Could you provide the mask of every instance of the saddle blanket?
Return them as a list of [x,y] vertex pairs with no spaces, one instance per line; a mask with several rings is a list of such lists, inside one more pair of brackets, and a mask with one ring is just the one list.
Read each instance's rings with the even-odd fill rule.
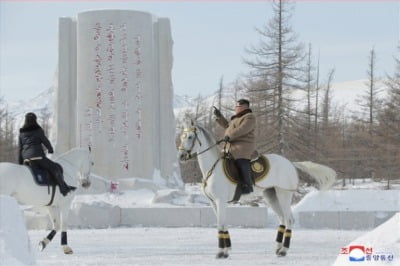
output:
[[[270,169],[270,165],[268,160],[264,155],[260,155],[257,160],[251,161],[251,166],[253,182],[256,183],[262,180],[267,176]],[[234,160],[230,159],[224,159],[223,162],[223,169],[226,176],[232,183],[238,183],[239,175],[238,169],[237,168],[234,162]]]

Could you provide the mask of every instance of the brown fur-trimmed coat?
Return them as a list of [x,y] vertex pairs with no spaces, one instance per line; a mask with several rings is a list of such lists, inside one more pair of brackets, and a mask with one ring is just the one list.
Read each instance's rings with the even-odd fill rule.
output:
[[230,123],[222,116],[217,118],[217,123],[226,129],[224,135],[230,137],[230,142],[227,146],[228,150],[232,155],[234,159],[251,159],[251,155],[252,155],[256,148],[255,136],[256,120],[254,115],[250,109],[247,109],[232,117]]

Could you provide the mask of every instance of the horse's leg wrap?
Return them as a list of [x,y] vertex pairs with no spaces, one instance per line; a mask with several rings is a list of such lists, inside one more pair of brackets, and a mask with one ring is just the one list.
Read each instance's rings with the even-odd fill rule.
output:
[[50,241],[53,239],[56,234],[56,231],[54,230],[52,230],[48,235],[46,238]]
[[280,244],[280,248],[277,248],[276,253],[279,256],[286,256],[288,250],[290,245],[291,233],[291,229],[286,229],[284,233],[283,247],[282,244],[283,243],[278,243],[278,247]]
[[218,234],[218,241],[219,251],[216,256],[216,258],[226,258],[229,256],[228,251],[231,247],[231,243],[230,238],[228,231],[219,231]]
[[285,229],[285,225],[280,225],[278,228],[277,232],[276,241],[276,242],[281,243],[283,242],[283,240]]
[[221,249],[225,248],[225,235],[223,231],[219,231],[218,234],[218,247]]
[[283,247],[282,242],[283,242],[285,229],[286,228],[285,225],[280,225],[278,228],[276,238],[277,245],[276,246],[275,252],[278,256],[279,255]]
[[67,232],[62,232],[61,235],[61,245],[67,245]]
[[225,248],[231,249],[231,241],[230,236],[228,231],[226,231],[224,232],[225,238]]
[[64,254],[72,254],[73,252],[71,248],[67,245],[67,232],[62,232],[61,235],[61,244],[63,248]]
[[283,247],[288,248],[289,248],[290,244],[291,236],[291,229],[286,229],[286,230],[284,234],[284,238]]
[[40,251],[43,251],[48,244],[49,244],[56,234],[56,232],[57,231],[53,230],[47,235],[47,237],[43,239],[43,240],[39,242],[39,247]]

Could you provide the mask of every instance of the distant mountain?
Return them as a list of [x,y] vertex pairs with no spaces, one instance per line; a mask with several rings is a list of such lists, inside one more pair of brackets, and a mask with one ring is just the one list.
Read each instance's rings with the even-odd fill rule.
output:
[[[337,83],[333,83],[331,87],[332,95],[332,105],[342,109],[351,114],[358,112],[362,109],[357,103],[357,99],[360,99],[367,89],[367,80],[356,80]],[[22,122],[25,113],[30,112],[35,112],[39,115],[44,112],[52,112],[54,90],[53,86],[48,88],[32,99],[8,103],[8,108],[11,115],[16,118],[17,127],[19,127]],[[196,106],[196,97],[192,97],[184,95],[174,95],[174,113],[177,116],[189,109],[193,110]],[[218,105],[217,94],[212,95],[204,96],[201,101],[211,108],[214,105]],[[378,94],[380,98],[386,97],[387,86],[385,86],[383,81],[378,81],[376,85],[382,93]],[[232,96],[224,94],[223,105],[228,106],[233,105],[234,98]],[[319,95],[322,97],[325,89],[323,87]],[[295,98],[300,98],[303,96],[299,95]]]
[[[350,112],[360,112],[361,108],[357,101],[361,99],[363,95],[366,95],[368,89],[367,80],[356,80],[354,81],[349,81],[337,83],[332,84],[332,93],[333,91],[332,103],[341,107]],[[377,80],[375,85],[377,90],[380,91],[378,98],[382,99],[386,97],[388,88],[384,83],[384,80]]]
[[11,116],[15,118],[16,128],[21,127],[24,119],[24,115],[29,112],[35,112],[40,117],[43,113],[52,113],[52,109],[54,90],[53,86],[48,88],[48,89],[42,92],[38,95],[32,99],[22,100],[14,102],[8,102],[8,111]]

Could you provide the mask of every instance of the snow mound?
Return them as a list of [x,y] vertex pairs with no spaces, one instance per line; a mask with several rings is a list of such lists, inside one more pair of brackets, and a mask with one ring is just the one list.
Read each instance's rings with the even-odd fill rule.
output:
[[[352,257],[356,257],[362,265],[371,265],[375,266],[384,265],[400,265],[400,212],[391,217],[392,218],[373,230],[365,234],[353,241],[347,246],[342,248],[341,254],[337,258],[334,265],[339,266],[354,265],[356,261],[351,261]],[[354,254],[350,251],[354,246]]]
[[385,191],[379,190],[345,190],[341,191],[337,190],[331,190],[329,191],[314,191],[307,194],[294,208],[297,212],[306,211],[400,211],[400,190],[389,190]]
[[34,251],[32,249],[30,240],[23,219],[22,212],[15,199],[7,196],[0,196],[0,264],[3,265],[36,265],[36,260]]
[[316,229],[329,228],[351,230],[369,229],[374,228],[387,220],[400,210],[400,190],[389,190],[385,191],[379,190],[332,190],[323,192],[319,191],[313,191],[306,195],[293,209],[295,215],[295,219],[302,228],[312,228]]

